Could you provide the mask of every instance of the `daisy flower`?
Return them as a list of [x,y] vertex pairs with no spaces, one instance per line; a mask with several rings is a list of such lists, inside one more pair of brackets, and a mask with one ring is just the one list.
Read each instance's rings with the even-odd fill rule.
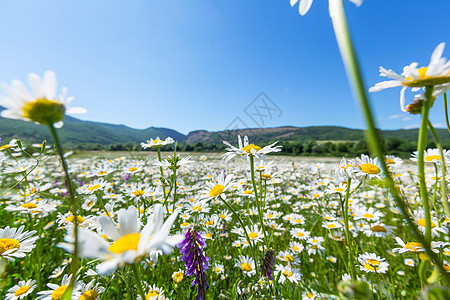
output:
[[[299,1],[299,14],[303,16],[308,12],[312,4],[313,0],[290,0],[290,4],[293,8]],[[349,0],[357,6],[359,7],[362,4],[363,0]]]
[[93,183],[83,185],[79,188],[79,192],[83,194],[92,194],[98,191],[102,191],[107,184],[107,182],[103,179],[97,179],[92,182]]
[[227,153],[223,154],[223,160],[227,161],[238,155],[242,156],[243,159],[252,156],[256,156],[264,161],[264,155],[269,153],[281,151],[281,146],[274,146],[279,142],[276,142],[270,145],[266,146],[262,148],[254,144],[249,144],[248,138],[246,135],[244,138],[244,143],[239,134],[238,139],[238,148],[234,147],[227,141],[222,142],[229,147],[226,149]]
[[[66,290],[70,283],[72,275],[64,275],[63,279],[62,277],[61,285],[54,284],[50,283],[47,284],[47,287],[51,289],[50,290],[42,291],[37,293],[37,295],[40,295],[35,299],[38,300],[57,300],[61,299],[62,296]],[[76,280],[74,283],[74,287],[70,299],[74,300],[79,299],[80,295],[79,291],[78,291],[80,287],[79,282]]]
[[385,81],[378,83],[369,89],[370,92],[377,92],[388,88],[397,87],[402,87],[400,98],[401,111],[407,112],[405,105],[405,96],[404,94],[407,87],[413,88],[413,91],[417,91],[419,87],[431,86],[435,86],[435,90],[439,93],[433,93],[433,97],[446,92],[450,87],[448,84],[450,81],[450,62],[443,58],[442,57],[445,45],[445,43],[440,43],[432,53],[429,65],[426,67],[417,68],[418,63],[414,62],[403,68],[403,73],[400,75],[393,71],[380,67],[380,76],[392,78],[394,80]]
[[381,273],[386,273],[388,269],[389,263],[385,262],[385,258],[382,258],[373,253],[369,253],[367,252],[358,256],[358,260],[361,266],[360,265],[360,270],[368,273],[372,272]]
[[404,260],[404,264],[408,266],[414,267],[415,265],[415,261],[413,259],[407,258],[405,259]]
[[393,226],[389,226],[382,223],[376,223],[372,225],[364,225],[362,229],[363,232],[366,236],[371,237],[371,236],[380,237],[386,238],[388,236],[392,236],[393,234],[394,228]]
[[93,300],[98,298],[100,293],[101,294],[105,291],[105,287],[100,286],[100,282],[94,285],[95,279],[93,279],[93,280],[86,284],[82,283],[79,285],[79,289],[81,294],[79,300]]
[[78,107],[69,108],[69,104],[73,99],[73,97],[66,97],[67,89],[63,88],[61,93],[57,98],[57,84],[55,72],[50,71],[46,71],[42,80],[37,74],[32,73],[28,75],[28,78],[31,89],[31,93],[23,83],[17,80],[13,80],[10,86],[2,84],[3,88],[8,95],[7,97],[0,97],[0,106],[6,108],[0,114],[2,117],[36,122],[44,125],[55,124],[55,127],[61,127],[65,113],[85,113],[86,109]]
[[[402,239],[398,237],[394,238],[397,242],[402,248],[396,248],[392,249],[393,254],[394,253],[398,253],[397,252],[401,254],[407,252],[417,253],[426,251],[425,250],[425,249],[421,243],[417,242],[410,242],[404,243]],[[431,250],[436,253],[439,253],[439,250],[435,249],[442,246],[442,242],[436,242],[432,241],[431,246]]]
[[298,283],[301,278],[301,274],[298,269],[294,268],[292,268],[290,264],[284,266],[278,263],[275,267],[275,273],[274,271],[276,278],[280,273],[279,281],[282,285],[286,280],[288,280],[293,283]]
[[27,281],[21,281],[16,285],[7,290],[7,294],[5,296],[5,300],[15,300],[22,299],[33,292],[33,290],[37,287],[36,280],[29,280]]
[[[146,294],[146,298],[145,300],[162,300],[167,299],[164,294],[163,290],[155,285],[149,285],[146,283],[145,282],[147,292]],[[144,299],[141,298],[141,296],[139,296],[139,299],[144,300]]]
[[[251,226],[246,226],[246,230],[248,234],[249,239],[253,242],[261,242],[263,237],[263,233],[256,224]],[[245,234],[243,230],[242,232],[242,236],[245,240]]]
[[151,138],[151,139],[146,141],[146,143],[142,142],[141,143],[142,148],[144,149],[151,148],[155,148],[174,143],[174,141],[171,137],[167,137],[165,140],[161,140],[158,136],[156,139]]
[[35,241],[39,238],[31,236],[37,232],[35,231],[23,231],[25,227],[24,225],[17,229],[15,228],[11,228],[8,226],[0,230],[0,258],[5,258],[12,262],[17,258],[21,258],[25,257],[27,253],[31,252],[35,247]]
[[[119,224],[117,225],[109,218],[103,215],[98,218],[104,233],[115,242],[110,244],[97,234],[89,230],[83,228],[79,229],[79,256],[89,258],[100,258],[103,262],[97,268],[100,274],[106,274],[111,272],[120,265],[134,263],[143,259],[153,250],[162,250],[163,253],[168,254],[173,251],[173,247],[183,240],[183,236],[179,235],[169,236],[169,231],[177,216],[178,212],[174,212],[163,224],[163,210],[162,205],[157,204],[153,213],[149,218],[145,227],[142,230],[135,206],[131,206],[127,209],[121,209],[118,214]],[[68,229],[69,235],[64,236],[67,243],[59,243],[58,246],[69,252],[73,252],[73,246],[74,238],[71,233],[74,231]]]
[[377,211],[372,207],[371,207],[368,209],[363,208],[355,210],[355,213],[354,220],[358,220],[362,219],[370,221],[378,221],[383,215],[383,214]]
[[231,188],[232,188],[233,184],[232,179],[233,181],[234,175],[230,174],[225,177],[223,173],[221,173],[216,179],[215,181],[211,181],[207,182],[206,183],[207,188],[205,190],[201,191],[202,197],[204,199],[213,199],[217,197],[221,197],[221,199],[225,200],[226,196],[225,192]]
[[[438,148],[433,149],[429,149],[425,150],[424,157],[424,161],[430,163],[434,163],[439,164],[442,159],[440,151]],[[443,149],[444,157],[446,163],[450,163],[450,150],[447,150]],[[414,151],[410,160],[415,161],[419,160],[418,159],[418,155],[419,155],[418,151]]]
[[306,229],[298,228],[292,228],[290,232],[291,236],[292,236],[300,240],[305,240],[309,238],[310,232],[305,230]]
[[253,259],[247,256],[240,256],[238,261],[236,262],[235,267],[237,267],[241,269],[244,273],[246,275],[250,277],[256,274],[255,263]]
[[368,156],[363,154],[360,158],[356,158],[356,159],[352,161],[354,165],[354,167],[352,171],[357,178],[366,179],[376,178],[381,180],[382,178],[381,164],[379,162],[378,157],[374,159],[373,159]]
[[179,270],[173,273],[172,275],[172,279],[173,279],[175,283],[179,283],[183,280],[184,276],[184,273],[182,269],[179,269]]

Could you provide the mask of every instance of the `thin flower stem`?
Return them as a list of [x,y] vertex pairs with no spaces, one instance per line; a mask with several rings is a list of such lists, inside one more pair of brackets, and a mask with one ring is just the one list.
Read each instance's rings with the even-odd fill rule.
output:
[[[166,186],[165,184],[165,180],[163,176],[163,169],[161,165],[160,167],[160,179],[162,184],[163,192],[163,197],[165,198],[164,203],[164,205],[166,208],[167,213],[169,213],[167,205],[167,200],[165,190]],[[158,157],[159,162],[162,162],[161,154],[160,149],[160,147],[157,147],[157,151]]]
[[435,141],[436,145],[440,151],[441,158],[440,162],[442,171],[442,178],[440,186],[440,190],[442,203],[446,215],[450,217],[450,208],[448,203],[447,192],[446,176],[447,174],[446,163],[443,149],[438,135],[435,129],[430,121],[428,121],[428,126],[432,134]]
[[[255,178],[254,161],[254,156],[250,155],[249,154],[250,159],[251,177],[252,182],[255,195],[256,203],[258,208],[258,212],[260,224],[262,228],[263,232],[265,246],[269,249],[270,249],[267,238],[267,234],[265,229],[263,217],[263,209],[261,205],[262,199],[258,197],[257,189],[256,184]],[[260,190],[260,197],[261,195],[262,194]]]
[[445,117],[447,128],[450,133],[450,124],[448,114],[447,96],[447,93],[444,93],[443,96],[444,101]]
[[350,260],[349,261],[350,266],[351,276],[353,280],[356,280],[356,273],[354,257],[352,241],[351,232],[350,234],[349,225],[348,204],[349,200],[351,183],[352,179],[350,177],[348,180],[345,198],[344,200],[344,204],[343,211],[345,228],[346,240],[349,251]]
[[377,157],[379,157],[382,168],[385,175],[386,184],[397,205],[400,209],[408,225],[417,239],[423,244],[427,254],[436,265],[448,284],[450,284],[450,275],[444,269],[436,254],[432,251],[430,245],[424,243],[424,239],[410,215],[405,202],[401,197],[390,174],[384,159],[384,150],[377,131],[364,84],[354,48],[350,35],[343,6],[342,0],[329,0],[330,10],[330,15],[338,44],[346,71],[353,88],[356,98],[359,102],[365,118],[367,127],[366,135],[366,139]]
[[66,161],[64,157],[63,149],[56,131],[54,126],[51,122],[48,126],[57,149],[57,152],[60,158],[60,159],[64,174],[66,186],[68,190],[69,194],[69,207],[74,217],[74,224],[73,228],[74,232],[74,247],[72,255],[71,272],[72,276],[67,290],[71,293],[75,281],[79,263],[78,254],[78,220],[77,209],[78,211],[74,189]]
[[[251,254],[256,266],[257,261],[254,250],[254,245],[252,245],[252,244],[247,231],[245,225],[240,217],[237,213],[232,206],[219,196],[218,198],[219,198],[236,217],[241,226],[241,227],[244,231],[245,237],[249,245],[251,252]],[[258,279],[259,277],[259,275],[258,268],[256,268],[257,276]]]
[[132,264],[132,267],[134,279],[138,290],[138,292],[142,299],[146,299],[146,297],[141,283],[140,276],[139,272],[138,267],[136,264]]
[[419,131],[417,151],[418,151],[418,174],[420,186],[420,194],[424,211],[425,217],[425,240],[424,240],[427,245],[431,245],[431,241],[432,237],[431,232],[431,219],[430,206],[427,185],[426,187],[425,168],[424,159],[427,140],[428,116],[429,114],[430,104],[432,101],[432,96],[433,86],[427,86],[425,89],[425,93],[426,101],[423,101],[422,110],[421,112],[422,116],[421,125]]

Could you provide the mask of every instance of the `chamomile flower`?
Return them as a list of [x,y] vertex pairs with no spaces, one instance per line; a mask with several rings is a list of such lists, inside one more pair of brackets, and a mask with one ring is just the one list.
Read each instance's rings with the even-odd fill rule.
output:
[[240,256],[238,261],[236,262],[235,267],[237,267],[241,269],[244,274],[250,277],[256,274],[255,262],[254,262],[253,258],[251,258],[247,256]]
[[31,93],[23,83],[17,80],[13,80],[10,86],[3,84],[2,86],[8,96],[0,98],[0,105],[6,109],[1,112],[2,117],[14,119],[18,119],[35,122],[45,125],[55,124],[55,127],[61,127],[65,113],[69,114],[74,113],[83,113],[87,110],[79,107],[69,108],[69,104],[73,99],[73,97],[66,98],[67,89],[63,87],[61,95],[57,96],[57,83],[55,73],[51,71],[46,71],[42,80],[37,74],[32,73],[28,75],[28,78],[31,89]]
[[36,280],[31,280],[31,279],[27,281],[21,281],[16,285],[7,290],[7,293],[5,297],[5,300],[19,300],[31,294],[36,287],[37,287]]
[[[433,163],[437,164],[441,162],[442,158],[440,150],[436,148],[432,149],[431,148],[424,151],[424,161],[428,163]],[[446,164],[450,163],[450,150],[447,150],[443,149],[444,157]],[[414,151],[410,160],[415,161],[419,160],[418,159],[418,151]]]
[[[183,236],[179,235],[169,236],[169,231],[177,216],[178,212],[173,213],[163,224],[163,210],[161,205],[156,205],[153,214],[149,218],[145,227],[142,230],[135,206],[131,206],[127,209],[121,209],[118,214],[119,223],[117,226],[109,217],[103,216],[99,216],[99,221],[102,227],[103,232],[115,242],[110,244],[95,233],[89,230],[83,228],[79,229],[79,254],[81,257],[94,258],[98,258],[103,261],[97,268],[100,274],[105,274],[110,273],[117,267],[124,264],[132,264],[145,258],[153,250],[161,250],[166,254],[173,252],[173,247],[183,240]],[[69,234],[65,238],[66,243],[59,243],[58,246],[70,252],[73,252],[73,246],[74,238],[71,234],[72,230],[68,229]]]
[[415,266],[415,261],[413,259],[407,258],[405,259],[404,260],[404,264],[408,266],[413,267]]
[[[62,296],[68,287],[72,277],[72,275],[64,275],[64,277],[63,277],[60,285],[49,283],[48,282],[47,287],[51,289],[50,290],[42,291],[37,293],[37,295],[40,295],[35,299],[38,300],[57,300],[61,299]],[[80,288],[79,282],[75,279],[74,286],[70,299],[73,300],[78,299],[80,296],[79,288]]]
[[300,240],[305,240],[309,238],[310,234],[310,232],[305,230],[306,229],[300,228],[292,228],[290,232],[291,236]]
[[370,221],[378,221],[383,215],[382,213],[377,211],[372,207],[371,207],[367,209],[363,208],[355,210],[355,213],[354,220],[358,220],[362,219]]
[[106,289],[99,284],[101,283],[98,283],[94,285],[95,279],[86,284],[82,283],[79,286],[79,293],[81,294],[79,300],[93,300],[98,298],[100,294],[102,294],[105,290]]
[[[398,237],[394,238],[397,242],[402,248],[396,248],[392,249],[393,254],[394,253],[398,253],[397,252],[401,254],[407,252],[417,253],[426,251],[425,250],[425,249],[421,243],[417,242],[410,242],[404,243],[402,239]],[[435,249],[440,247],[442,243],[432,241],[431,246],[431,250],[436,253],[439,253],[439,250]]]
[[281,146],[274,146],[279,142],[276,142],[270,145],[266,146],[262,148],[254,144],[249,144],[248,138],[246,135],[243,142],[240,136],[238,136],[238,148],[234,147],[227,141],[222,142],[229,147],[226,149],[227,153],[223,154],[223,160],[227,161],[238,155],[242,156],[242,158],[247,158],[250,156],[256,156],[264,161],[264,155],[269,153],[281,151]]
[[357,178],[364,179],[369,179],[374,178],[381,179],[382,177],[381,165],[379,162],[378,158],[373,159],[368,156],[363,154],[360,158],[356,158],[353,162],[355,167],[351,170]]
[[368,273],[372,272],[381,273],[386,273],[388,269],[389,263],[385,262],[385,258],[382,258],[373,253],[369,253],[365,252],[367,253],[361,254],[358,256],[358,260],[360,264],[360,270]]
[[7,227],[0,229],[0,259],[3,258],[7,259],[12,262],[17,258],[21,258],[25,257],[27,253],[31,252],[35,247],[35,242],[39,237],[31,236],[37,232],[35,231],[24,231],[25,225],[18,228],[10,228],[8,225]]
[[385,238],[388,236],[392,236],[393,234],[394,228],[393,226],[389,226],[382,223],[374,223],[376,224],[368,225],[364,225],[362,229],[363,233],[367,236],[370,237],[372,236]]
[[174,140],[170,137],[168,137],[164,140],[163,140],[158,137],[155,139],[151,138],[151,139],[146,141],[146,143],[142,142],[141,143],[142,148],[144,149],[151,148],[155,148],[174,143]]
[[183,280],[184,276],[184,273],[182,269],[179,269],[179,270],[173,273],[172,275],[172,279],[175,283],[179,283]]
[[279,276],[277,275],[280,274],[278,281],[282,284],[287,280],[291,282],[296,284],[300,281],[301,277],[301,274],[298,269],[294,268],[289,264],[285,266],[278,263],[275,267],[275,276]]
[[[303,16],[308,12],[312,4],[313,0],[300,0],[299,6],[299,14]],[[349,0],[352,2],[357,6],[359,6],[362,4],[363,0]],[[299,1],[299,0],[290,0],[290,3],[292,7],[296,5]]]
[[[403,73],[400,75],[392,70],[387,70],[380,66],[380,76],[388,77],[394,80],[384,81],[377,84],[369,89],[370,92],[377,92],[389,88],[401,86],[400,105],[402,111],[406,112],[408,110],[405,106],[405,96],[404,94],[407,87],[413,88],[413,91],[417,91],[419,87],[431,86],[435,86],[435,90],[439,91],[440,95],[450,88],[448,84],[450,81],[450,61],[448,61],[444,58],[441,57],[446,43],[440,43],[432,53],[429,65],[426,67],[417,68],[418,63],[414,62],[403,68]],[[438,96],[434,92],[432,96]]]
[[230,174],[225,177],[223,173],[221,173],[215,180],[207,182],[206,183],[207,188],[201,192],[202,194],[202,199],[213,199],[217,197],[221,197],[224,201],[226,199],[226,195],[225,192],[231,188],[232,188],[233,184],[232,179],[233,181],[234,175]]

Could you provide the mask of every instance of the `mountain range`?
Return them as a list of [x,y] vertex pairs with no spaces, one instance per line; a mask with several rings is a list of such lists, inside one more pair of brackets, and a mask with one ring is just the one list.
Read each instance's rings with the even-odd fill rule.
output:
[[[59,130],[63,144],[68,148],[88,148],[93,145],[99,145],[106,146],[118,144],[138,144],[152,138],[159,137],[163,139],[169,136],[180,143],[189,144],[201,143],[206,144],[221,144],[225,140],[237,145],[237,135],[248,135],[251,142],[263,144],[275,141],[293,141],[304,142],[312,140],[319,141],[357,141],[363,139],[363,130],[334,126],[317,126],[301,127],[287,126],[271,128],[260,128],[229,130],[213,132],[202,130],[193,131],[186,135],[172,129],[156,127],[151,127],[144,129],[134,129],[127,126],[80,120],[66,115],[64,126]],[[51,143],[51,138],[47,127],[19,120],[0,118],[0,136],[4,143],[12,138],[17,138],[30,143],[38,143],[45,139]],[[397,130],[379,130],[384,138],[392,137],[412,142],[417,140],[418,129],[401,129]],[[437,129],[443,144],[450,143],[450,135],[446,129]]]

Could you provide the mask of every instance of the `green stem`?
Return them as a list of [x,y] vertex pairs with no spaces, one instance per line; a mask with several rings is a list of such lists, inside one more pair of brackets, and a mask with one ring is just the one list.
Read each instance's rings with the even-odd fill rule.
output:
[[343,213],[344,218],[345,230],[347,244],[349,251],[350,260],[349,261],[350,266],[351,276],[353,280],[356,280],[356,273],[353,249],[352,242],[352,237],[349,228],[349,223],[348,206],[351,184],[352,179],[350,177],[348,180],[345,198],[344,200]]
[[350,35],[343,6],[342,0],[329,0],[330,8],[330,14],[339,48],[348,77],[353,87],[354,92],[363,112],[367,126],[366,139],[377,157],[379,157],[382,169],[385,175],[386,184],[397,205],[400,209],[408,225],[413,232],[414,236],[423,244],[427,254],[436,265],[447,282],[450,283],[450,275],[444,269],[442,264],[438,259],[437,255],[433,252],[428,244],[423,243],[424,239],[408,212],[406,203],[401,197],[389,172],[384,157],[384,150],[379,136],[377,131],[364,84],[354,48]]
[[136,264],[132,264],[132,267],[134,279],[138,290],[139,295],[141,296],[142,300],[146,299],[146,297],[141,283],[140,276],[139,272],[138,267]]
[[251,177],[253,187],[257,206],[258,210],[260,225],[262,228],[264,239],[264,243],[267,248],[270,249],[267,238],[267,234],[265,228],[263,217],[263,210],[261,204],[261,200],[258,196],[257,187],[256,188],[254,161],[254,156],[250,155],[249,154],[250,159]]
[[72,291],[74,283],[75,282],[78,269],[79,260],[78,255],[78,219],[77,211],[78,211],[73,184],[69,173],[67,164],[64,156],[63,149],[56,131],[54,126],[51,122],[48,126],[57,149],[57,152],[60,158],[60,159],[64,174],[66,186],[68,190],[69,194],[69,207],[74,217],[74,233],[74,247],[72,255],[71,272],[72,277],[67,290]]
[[442,171],[442,178],[440,186],[440,190],[442,203],[446,215],[450,217],[450,208],[448,203],[447,192],[447,188],[446,177],[447,173],[445,157],[441,142],[440,141],[439,137],[435,129],[430,121],[428,121],[428,126],[432,134],[437,146],[440,151],[441,158],[440,162]]
[[423,101],[422,109],[421,114],[422,114],[421,125],[419,131],[417,151],[418,151],[418,174],[420,186],[420,194],[424,211],[425,217],[425,240],[424,240],[427,245],[431,245],[432,234],[431,229],[431,219],[430,206],[428,194],[428,190],[426,185],[425,170],[424,155],[425,157],[425,150],[427,142],[428,115],[429,115],[430,104],[432,101],[432,96],[433,86],[427,86],[425,89],[425,93],[426,101]]
[[[255,262],[255,266],[257,262],[256,257],[254,251],[254,247],[252,244],[247,231],[245,225],[240,217],[237,213],[232,206],[219,196],[218,199],[224,203],[227,207],[236,217],[241,226],[241,227],[244,231],[245,237],[249,245],[252,257]],[[258,279],[259,277],[259,275],[258,268],[256,268],[257,276]]]
[[[164,205],[166,208],[167,213],[169,213],[167,205],[167,200],[165,190],[166,189],[165,180],[163,174],[163,169],[161,165],[160,168],[160,180],[162,184],[163,192],[163,196],[165,200],[164,201]],[[158,157],[159,162],[162,162],[161,154],[160,149],[160,147],[157,147],[157,151]]]
[[447,99],[447,95],[445,92],[443,95],[444,100],[445,116],[446,123],[448,131],[450,132],[450,124],[448,116],[448,110]]

